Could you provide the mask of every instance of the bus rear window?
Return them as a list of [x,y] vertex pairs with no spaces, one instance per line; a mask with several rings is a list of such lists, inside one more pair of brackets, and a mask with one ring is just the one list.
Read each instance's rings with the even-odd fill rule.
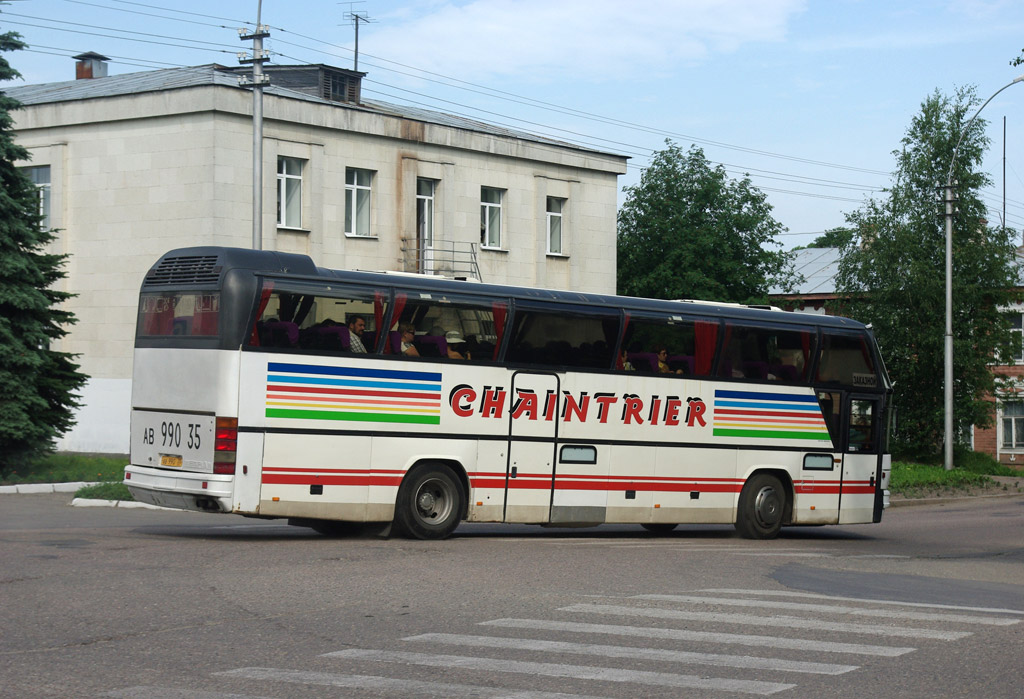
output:
[[219,292],[200,291],[192,292],[166,292],[142,294],[137,329],[137,335],[141,337],[158,337],[179,336],[204,337],[217,336],[219,331],[220,297]]

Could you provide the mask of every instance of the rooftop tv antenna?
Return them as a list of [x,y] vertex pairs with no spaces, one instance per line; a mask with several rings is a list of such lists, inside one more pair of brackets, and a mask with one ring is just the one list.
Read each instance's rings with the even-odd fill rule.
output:
[[365,0],[354,0],[351,2],[344,3],[350,6],[344,17],[353,23],[355,31],[354,66],[353,70],[358,72],[359,42],[359,28],[360,22],[370,23],[372,21],[366,11],[357,11],[353,8],[355,4],[364,4]]

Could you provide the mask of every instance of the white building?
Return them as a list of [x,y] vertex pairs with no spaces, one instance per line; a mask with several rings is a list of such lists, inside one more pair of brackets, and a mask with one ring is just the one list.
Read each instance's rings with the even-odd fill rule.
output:
[[[318,265],[334,268],[418,271],[477,276],[489,282],[611,293],[615,290],[617,176],[625,172],[626,158],[447,114],[359,100],[361,73],[321,66],[265,67],[273,83],[265,89],[263,151],[263,248],[309,254]],[[252,246],[253,95],[239,86],[239,69],[209,65],[9,88],[5,92],[25,105],[15,116],[18,142],[31,151],[30,174],[41,189],[51,228],[60,229],[54,251],[70,255],[64,290],[78,294],[68,305],[79,321],[57,349],[79,354],[82,371],[90,377],[76,427],[58,445],[64,450],[127,453],[132,351],[139,285],[146,270],[168,249],[196,245]],[[79,75],[105,75],[101,55],[84,54],[92,70],[79,68]]]

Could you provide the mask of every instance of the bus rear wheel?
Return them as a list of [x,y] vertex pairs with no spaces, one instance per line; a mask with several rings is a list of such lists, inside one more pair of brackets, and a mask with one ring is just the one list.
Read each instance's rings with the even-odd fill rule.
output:
[[465,497],[461,483],[448,467],[432,464],[416,468],[406,477],[399,489],[396,505],[395,522],[401,534],[411,538],[424,539],[443,539],[449,536],[459,524],[464,507]]
[[736,529],[742,537],[750,539],[771,539],[776,537],[781,529],[786,503],[786,493],[780,481],[774,476],[761,472],[749,479],[744,486],[740,494],[737,512]]

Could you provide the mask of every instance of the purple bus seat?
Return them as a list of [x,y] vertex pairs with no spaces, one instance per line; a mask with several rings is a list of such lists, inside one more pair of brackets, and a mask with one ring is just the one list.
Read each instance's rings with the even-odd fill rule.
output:
[[279,321],[269,321],[264,326],[267,341],[264,345],[272,347],[296,347],[298,342],[299,334],[298,326],[295,322]]
[[767,379],[768,375],[768,366],[767,362],[757,361],[745,361],[743,364],[743,373],[746,378],[761,379]]
[[345,326],[331,326],[316,328],[315,332],[318,338],[320,348],[331,351],[349,351],[350,347],[350,330]]
[[672,371],[682,370],[684,374],[694,374],[694,360],[693,356],[681,355],[669,357],[668,364]]
[[416,336],[414,341],[422,357],[447,357],[447,341],[444,336],[428,335]]
[[629,352],[628,357],[635,370],[639,372],[650,373],[658,373],[658,362],[656,354],[647,352]]
[[800,378],[799,372],[795,366],[789,365],[773,365],[771,368],[771,373],[774,374],[777,379],[788,382],[797,382]]
[[397,331],[389,331],[388,336],[389,348],[391,353],[396,355],[401,354],[401,333]]

